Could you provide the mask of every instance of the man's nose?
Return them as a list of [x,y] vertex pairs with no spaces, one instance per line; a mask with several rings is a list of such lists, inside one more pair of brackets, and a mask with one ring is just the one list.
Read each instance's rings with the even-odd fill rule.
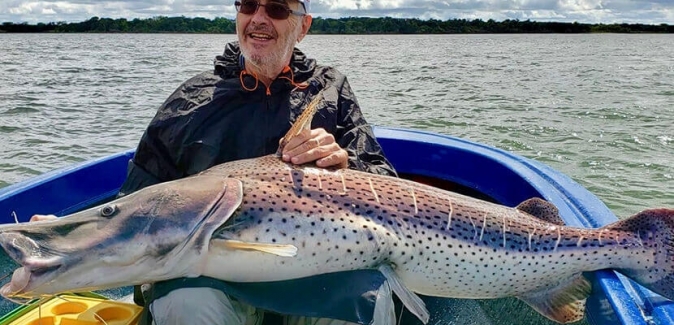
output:
[[252,21],[259,22],[266,22],[270,20],[270,18],[267,13],[265,3],[260,2],[260,4],[257,9],[255,13],[253,14]]

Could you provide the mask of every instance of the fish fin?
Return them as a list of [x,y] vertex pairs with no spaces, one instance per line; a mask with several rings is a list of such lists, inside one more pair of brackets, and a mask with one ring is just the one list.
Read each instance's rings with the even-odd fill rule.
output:
[[540,198],[531,198],[519,204],[516,209],[529,214],[541,220],[564,227],[565,223],[559,214],[558,208],[551,203]]
[[398,276],[390,265],[381,265],[378,269],[384,276],[392,289],[396,294],[406,308],[421,320],[423,324],[427,324],[430,318],[430,315],[422,299],[403,285]]
[[591,291],[591,283],[581,274],[577,274],[561,282],[557,286],[519,296],[517,297],[544,316],[554,321],[565,324],[581,320],[584,316],[586,299],[589,295]]
[[282,154],[283,149],[291,139],[295,137],[302,131],[306,129],[310,129],[312,120],[318,109],[318,105],[323,98],[322,93],[319,93],[307,106],[302,113],[296,120],[292,125],[288,132],[284,136],[279,143],[279,147],[276,153],[278,155]]
[[615,269],[616,270],[652,291],[670,300],[674,300],[674,209],[661,208],[642,211],[631,217],[606,226],[600,229],[626,234],[620,238],[627,242],[620,245],[626,247],[631,246],[643,252],[634,257],[635,259],[648,258],[651,262],[643,263],[633,263],[629,266]]
[[232,240],[224,240],[223,243],[226,248],[240,250],[250,250],[262,252],[280,256],[285,257],[292,257],[296,256],[298,250],[296,246],[290,245],[273,244],[257,243],[249,243],[240,241]]
[[373,319],[370,325],[388,325],[395,324],[396,317],[395,312],[395,306],[393,301],[392,290],[390,285],[388,281],[384,281],[377,292],[375,303]]

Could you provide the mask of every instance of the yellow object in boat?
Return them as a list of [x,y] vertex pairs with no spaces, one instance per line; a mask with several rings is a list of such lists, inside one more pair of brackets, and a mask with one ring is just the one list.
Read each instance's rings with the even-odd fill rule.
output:
[[120,302],[98,297],[64,294],[33,302],[26,306],[20,307],[0,319],[0,325],[122,325],[136,325],[142,311],[142,307],[129,303]]

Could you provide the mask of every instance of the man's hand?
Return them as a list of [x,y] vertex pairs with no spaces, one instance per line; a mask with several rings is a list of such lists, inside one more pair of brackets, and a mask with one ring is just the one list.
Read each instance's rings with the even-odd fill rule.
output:
[[30,219],[29,222],[41,221],[45,221],[56,220],[58,217],[54,215],[41,215],[35,214],[37,215],[33,215]]
[[318,167],[333,167],[344,168],[348,167],[348,153],[337,144],[333,135],[328,133],[323,128],[311,130],[304,130],[285,145],[283,149],[282,156],[283,160],[297,165],[316,161],[315,162]]

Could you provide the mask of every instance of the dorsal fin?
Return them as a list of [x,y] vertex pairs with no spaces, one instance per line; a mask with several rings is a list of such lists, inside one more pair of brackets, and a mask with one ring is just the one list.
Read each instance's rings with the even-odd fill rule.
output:
[[292,125],[288,132],[284,136],[281,140],[276,155],[280,156],[285,146],[292,138],[296,136],[305,129],[310,129],[312,120],[318,109],[318,105],[323,98],[322,93],[319,93],[309,104],[302,113]]
[[558,209],[551,203],[544,200],[540,198],[531,198],[519,204],[516,208],[521,211],[529,214],[541,220],[558,225],[563,226],[566,224],[560,216]]
[[556,286],[535,292],[525,294],[518,297],[541,314],[554,321],[565,324],[575,322],[581,320],[584,316],[586,299],[589,295],[591,291],[591,283],[580,274],[576,274],[570,278],[563,280]]

